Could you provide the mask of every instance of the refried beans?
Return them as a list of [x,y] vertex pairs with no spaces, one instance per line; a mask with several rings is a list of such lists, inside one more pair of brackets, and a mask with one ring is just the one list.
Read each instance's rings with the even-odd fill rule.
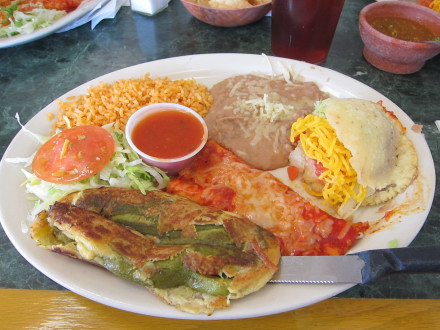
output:
[[213,97],[214,101],[205,119],[207,124],[210,138],[232,151],[249,164],[259,169],[270,170],[289,165],[288,158],[294,146],[290,141],[290,129],[293,122],[313,111],[315,102],[330,97],[327,93],[322,92],[314,82],[292,81],[288,82],[282,77],[273,77],[250,74],[236,76],[223,80],[212,87],[210,91]]

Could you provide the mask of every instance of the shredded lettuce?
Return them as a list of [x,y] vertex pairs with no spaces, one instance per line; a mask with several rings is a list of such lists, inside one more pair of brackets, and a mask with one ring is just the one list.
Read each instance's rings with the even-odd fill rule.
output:
[[388,246],[389,244],[389,248],[397,248],[399,244],[398,239],[394,239],[394,240],[389,241]]
[[19,10],[19,0],[7,7],[1,8],[6,15],[10,24],[0,27],[0,38],[6,38],[21,34],[28,34],[33,32],[38,29],[44,28],[52,24],[62,17],[66,15],[66,11],[61,11],[53,9],[45,9],[42,4],[37,8],[24,12]]
[[139,157],[130,147],[126,141],[124,133],[107,126],[106,128],[112,135],[115,140],[115,151],[109,163],[98,173],[91,177],[81,181],[67,184],[58,184],[49,182],[42,180],[33,174],[31,170],[26,169],[32,162],[35,153],[29,157],[5,159],[9,163],[24,163],[24,168],[22,170],[26,178],[23,184],[31,200],[35,200],[34,207],[28,215],[24,230],[28,227],[38,213],[46,209],[56,201],[70,193],[90,188],[109,187],[114,187],[138,189],[144,194],[150,190],[156,190],[165,188],[169,182],[169,178],[166,173],[159,169],[145,164]]
[[326,107],[323,103],[322,101],[317,101],[315,104],[315,108],[313,112],[313,115],[315,115],[319,117],[326,118]]
[[[21,127],[22,130],[27,133],[34,137],[40,144],[43,144],[51,138],[49,136],[45,136],[38,134],[35,133],[29,130],[21,123],[19,114],[17,113],[16,112],[15,117],[17,121]],[[33,159],[33,154],[32,157]]]

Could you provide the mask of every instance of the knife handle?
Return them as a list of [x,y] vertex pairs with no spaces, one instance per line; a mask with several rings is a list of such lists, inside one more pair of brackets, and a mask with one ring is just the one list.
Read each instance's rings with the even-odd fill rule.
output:
[[385,275],[402,272],[407,273],[419,273],[440,272],[440,246],[429,246],[425,247],[418,247],[402,248],[384,249],[372,250],[354,253],[364,260],[365,264],[364,268],[362,270],[362,284],[373,282]]

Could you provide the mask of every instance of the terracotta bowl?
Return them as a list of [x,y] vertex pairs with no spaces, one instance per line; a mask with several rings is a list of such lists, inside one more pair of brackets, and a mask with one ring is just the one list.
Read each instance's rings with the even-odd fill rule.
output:
[[382,2],[376,2],[368,5],[361,10],[359,18],[359,24],[360,34],[365,46],[363,53],[367,61],[377,68],[388,72],[400,74],[408,74],[416,72],[422,68],[426,61],[440,53],[440,42],[436,43],[413,42],[401,40],[388,36],[376,30],[368,24],[368,20],[374,17],[393,17],[393,16],[410,19],[419,23],[427,27],[438,36],[440,36],[440,13],[426,7],[411,2],[403,1],[386,1]]
[[189,0],[181,0],[182,3],[187,10],[195,17],[201,21],[211,25],[223,27],[234,27],[246,25],[257,21],[264,17],[271,9],[271,2],[246,8],[238,9],[223,9],[213,8],[196,4]]

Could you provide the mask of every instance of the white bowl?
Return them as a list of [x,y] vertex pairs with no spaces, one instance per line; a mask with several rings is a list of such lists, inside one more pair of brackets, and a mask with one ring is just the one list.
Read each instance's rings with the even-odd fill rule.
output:
[[[146,164],[158,167],[169,174],[175,174],[187,166],[204,146],[208,137],[208,130],[205,122],[199,114],[193,110],[183,105],[171,103],[158,103],[149,105],[138,110],[128,119],[125,130],[126,138],[130,146],[140,157]],[[201,123],[204,132],[202,140],[198,147],[189,154],[176,158],[160,158],[149,155],[140,150],[132,141],[132,135],[134,127],[143,119],[154,113],[166,111],[178,111],[188,113],[192,115]]]

